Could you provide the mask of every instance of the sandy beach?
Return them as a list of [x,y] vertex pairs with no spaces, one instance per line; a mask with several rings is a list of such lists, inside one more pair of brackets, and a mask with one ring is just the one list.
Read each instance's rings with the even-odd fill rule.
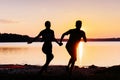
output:
[[57,65],[53,65],[49,66],[49,67],[47,72],[43,72],[43,74],[38,74],[38,73],[41,68],[41,66],[33,65],[16,65],[10,64],[8,65],[0,65],[0,80],[120,80],[120,65],[113,66],[109,67],[98,67],[93,65],[86,67],[82,67],[80,68],[76,66],[75,67],[73,71],[72,76],[69,76],[69,73],[65,70],[65,66]]

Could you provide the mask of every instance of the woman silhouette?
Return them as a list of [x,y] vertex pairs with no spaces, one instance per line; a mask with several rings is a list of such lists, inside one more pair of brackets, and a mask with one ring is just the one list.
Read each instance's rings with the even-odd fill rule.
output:
[[76,59],[77,55],[77,50],[76,50],[78,46],[78,44],[80,41],[82,37],[85,42],[87,41],[86,38],[85,32],[82,30],[80,30],[80,29],[82,25],[82,21],[78,20],[77,22],[76,20],[76,28],[75,29],[71,29],[66,32],[62,34],[60,42],[62,45],[62,41],[64,37],[64,36],[69,34],[70,36],[66,44],[66,48],[68,52],[71,57],[69,61],[68,66],[67,65],[66,70],[72,72],[75,62],[77,58]]
[[42,51],[45,53],[46,57],[46,62],[43,66],[39,73],[42,73],[45,69],[46,71],[49,64],[53,58],[54,57],[52,53],[52,41],[54,41],[60,45],[60,44],[57,40],[56,38],[55,40],[54,31],[50,29],[51,25],[50,21],[46,21],[45,24],[46,29],[43,30],[31,41],[27,43],[31,43],[37,39],[41,36],[42,40],[40,41],[44,42],[43,46],[42,47]]

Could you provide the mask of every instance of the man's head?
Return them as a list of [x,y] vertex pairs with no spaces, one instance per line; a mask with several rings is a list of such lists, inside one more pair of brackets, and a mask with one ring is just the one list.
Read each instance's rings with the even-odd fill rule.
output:
[[76,22],[76,28],[79,28],[80,29],[82,25],[82,21],[78,20]]

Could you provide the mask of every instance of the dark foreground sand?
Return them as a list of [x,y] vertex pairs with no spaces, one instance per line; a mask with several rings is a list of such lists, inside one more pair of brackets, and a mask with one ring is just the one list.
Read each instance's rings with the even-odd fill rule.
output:
[[41,66],[33,65],[0,65],[0,80],[120,80],[120,65],[109,67],[99,67],[92,65],[86,68],[84,67],[80,68],[76,66],[75,66],[74,70],[71,77],[70,75],[69,77],[69,73],[65,70],[65,66],[56,65],[50,66],[49,67],[47,72],[45,72],[42,74],[41,75],[39,74],[38,73],[41,68]]

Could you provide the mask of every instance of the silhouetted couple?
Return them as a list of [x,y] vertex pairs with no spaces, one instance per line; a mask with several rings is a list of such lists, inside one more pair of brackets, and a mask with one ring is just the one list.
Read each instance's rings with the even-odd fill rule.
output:
[[28,42],[29,43],[31,43],[37,39],[41,36],[42,40],[40,41],[44,42],[43,47],[42,45],[42,50],[46,55],[46,63],[45,63],[40,71],[41,74],[42,72],[47,70],[49,64],[53,58],[54,57],[52,51],[52,41],[54,41],[60,46],[64,45],[63,44],[62,41],[65,35],[70,35],[70,36],[66,44],[66,48],[68,52],[71,57],[69,61],[68,66],[66,68],[67,71],[72,72],[75,62],[77,58],[76,59],[77,55],[77,50],[76,50],[79,43],[82,37],[83,39],[86,43],[86,36],[84,31],[80,30],[81,26],[82,26],[82,22],[79,20],[77,21],[76,22],[76,27],[75,29],[71,29],[66,32],[62,34],[60,41],[61,42],[58,42],[54,35],[54,31],[50,29],[51,25],[50,21],[46,21],[45,24],[46,29],[42,30],[33,40]]

